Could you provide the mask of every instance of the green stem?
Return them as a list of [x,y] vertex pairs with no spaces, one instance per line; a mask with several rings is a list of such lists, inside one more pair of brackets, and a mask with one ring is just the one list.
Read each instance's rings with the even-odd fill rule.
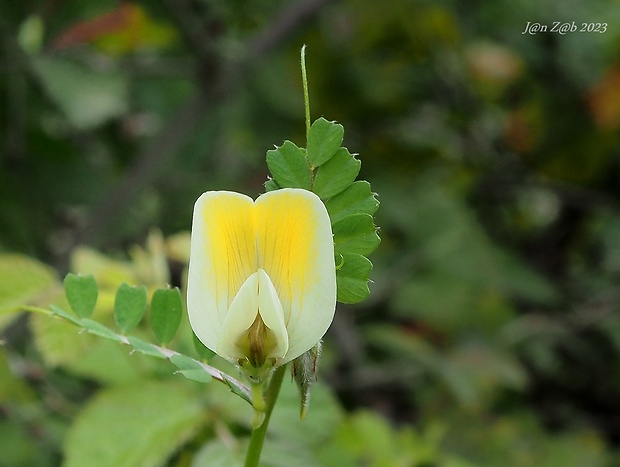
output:
[[19,307],[20,310],[39,313],[44,314],[48,316],[52,314],[51,310],[44,308],[39,307],[35,306],[23,305]]
[[265,395],[266,402],[265,417],[263,423],[256,429],[252,431],[250,442],[246,456],[245,467],[258,467],[261,453],[272,411],[277,400],[286,369],[286,364],[276,369],[272,377]]
[[305,52],[306,46],[304,45],[301,49],[301,64],[302,80],[304,96],[305,115],[306,133],[306,137],[308,137],[310,129],[311,124],[310,115],[310,111],[309,96],[307,75],[306,71],[306,67]]

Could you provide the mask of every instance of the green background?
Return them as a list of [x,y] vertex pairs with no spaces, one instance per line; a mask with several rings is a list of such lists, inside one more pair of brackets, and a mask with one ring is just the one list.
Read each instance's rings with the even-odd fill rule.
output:
[[[271,466],[603,466],[620,464],[620,199],[620,3],[616,0],[583,2],[367,0],[228,1],[192,0],[148,0],[133,3],[34,0],[2,3],[0,78],[0,466],[194,466],[233,465],[242,458],[249,431],[250,408],[219,383],[201,384],[183,379],[167,361],[130,353],[125,346],[85,334],[53,318],[17,313],[21,304],[63,305],[61,278],[69,271],[95,274],[101,290],[93,318],[113,326],[114,293],[121,282],[146,285],[149,294],[168,283],[183,287],[193,202],[205,190],[226,189],[258,196],[268,175],[264,154],[287,139],[306,147],[299,50],[306,43],[312,117],[338,121],[345,127],[344,146],[362,162],[360,178],[369,180],[381,203],[375,219],[383,243],[372,256],[371,297],[358,305],[340,305],[327,337],[307,420],[300,422],[294,385],[287,380],[271,426],[263,462]],[[554,22],[576,24],[576,32],[523,34],[529,21],[552,27]],[[195,356],[186,316],[170,347]],[[147,326],[139,326],[135,335],[154,342]]]

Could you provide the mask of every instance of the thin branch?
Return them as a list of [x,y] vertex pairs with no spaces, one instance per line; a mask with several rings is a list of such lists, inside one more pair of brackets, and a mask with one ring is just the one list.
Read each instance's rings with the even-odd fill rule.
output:
[[[22,305],[19,309],[30,312],[42,314],[50,317],[54,316],[68,323],[79,327],[83,331],[133,347],[137,352],[144,353],[140,347],[136,347],[129,336],[117,333],[110,329],[99,323],[93,322],[93,324],[97,324],[97,328],[90,328],[86,326],[86,320],[81,320],[79,317],[73,316],[64,310],[52,305],[50,309],[36,306]],[[250,390],[247,385],[239,381],[230,375],[214,367],[173,350],[153,344],[149,342],[144,342],[152,350],[171,361],[174,356],[182,356],[192,361],[198,365],[214,379],[225,384],[231,388],[233,386],[238,390],[237,394],[244,397],[246,401],[250,402]],[[103,333],[98,329],[102,329],[106,332]]]

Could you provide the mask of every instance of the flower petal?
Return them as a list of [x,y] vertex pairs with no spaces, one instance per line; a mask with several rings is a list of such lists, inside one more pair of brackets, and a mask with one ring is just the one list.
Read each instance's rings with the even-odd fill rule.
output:
[[288,335],[284,321],[283,308],[271,279],[263,269],[258,269],[259,291],[259,312],[266,327],[272,331],[276,340],[276,344],[267,357],[275,357],[279,359],[283,358],[286,354],[288,350]]
[[254,204],[251,198],[241,194],[223,191],[205,193],[199,197],[194,206],[187,291],[187,303],[190,322],[197,337],[211,350],[216,351],[219,334],[231,304],[242,286],[252,274],[256,273],[258,269],[256,249],[256,240],[254,216]]
[[336,282],[333,240],[329,216],[323,203],[314,193],[300,189],[281,189],[261,195],[255,203],[256,213],[257,244],[258,264],[270,278],[283,309],[284,322],[288,333],[288,351],[282,363],[292,360],[314,346],[324,335],[333,319],[336,301]]
[[218,355],[231,359],[238,359],[246,356],[238,345],[238,341],[241,335],[251,327],[257,316],[259,307],[259,277],[258,273],[253,273],[242,286],[232,302],[221,328],[218,338],[216,351]]
[[232,302],[220,331],[216,350],[219,355],[232,360],[247,358],[260,367],[267,358],[275,358],[278,363],[285,355],[288,349],[288,338],[283,318],[282,307],[269,276],[260,268],[257,273],[252,274],[242,286]]

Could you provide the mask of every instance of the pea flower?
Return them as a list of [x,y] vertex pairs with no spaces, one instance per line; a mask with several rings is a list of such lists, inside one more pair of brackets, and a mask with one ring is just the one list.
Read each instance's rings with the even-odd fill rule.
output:
[[249,196],[227,191],[209,191],[200,196],[194,205],[187,293],[188,312],[191,326],[202,343],[219,355],[238,365],[253,382],[260,382],[275,368],[296,358],[317,344],[332,323],[336,301],[336,283],[333,240],[329,216],[319,197],[307,190],[287,188],[260,195],[255,202]]

